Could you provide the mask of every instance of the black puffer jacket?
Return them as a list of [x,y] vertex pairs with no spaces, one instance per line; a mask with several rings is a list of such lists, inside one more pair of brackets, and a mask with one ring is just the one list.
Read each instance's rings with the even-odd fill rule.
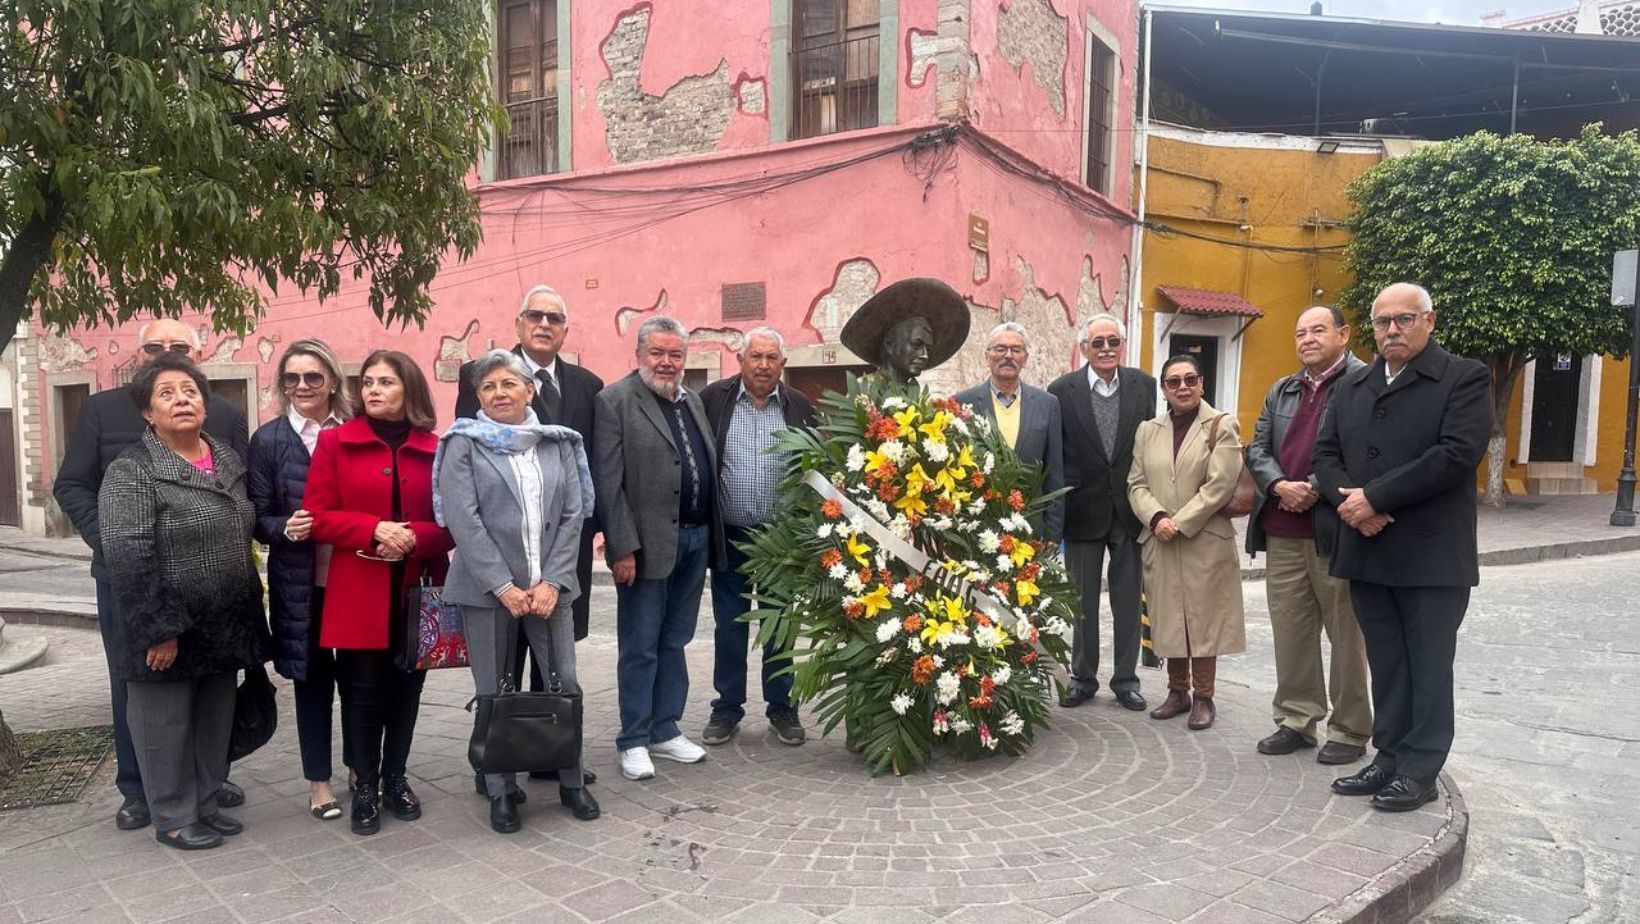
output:
[[[245,465],[227,444],[205,434],[214,459],[214,473],[206,474],[171,451],[149,430],[108,467],[99,492],[100,539],[121,616],[115,628],[113,666],[119,679],[148,682],[190,680],[262,664],[268,635],[262,607],[262,589],[251,555],[252,507],[245,493]],[[156,672],[145,666],[150,646],[175,638],[178,642],[177,661],[167,670]]]
[[283,534],[290,515],[301,507],[311,459],[305,445],[284,414],[262,425],[251,437],[248,465],[248,492],[256,514],[254,537],[271,548],[268,564],[270,619],[273,635],[273,663],[279,674],[293,680],[307,680],[315,563],[314,542],[291,542]]

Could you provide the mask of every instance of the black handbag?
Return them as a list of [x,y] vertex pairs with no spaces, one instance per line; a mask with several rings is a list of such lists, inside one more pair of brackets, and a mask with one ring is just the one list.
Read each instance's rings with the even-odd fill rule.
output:
[[[506,664],[499,676],[497,693],[476,695],[467,707],[476,707],[474,727],[469,746],[469,761],[474,769],[485,774],[570,769],[579,763],[582,747],[583,700],[578,684],[566,682],[550,667],[553,660],[549,652],[546,690],[539,692],[514,691],[511,680],[518,649],[519,618],[509,617]],[[568,618],[567,612],[552,618]]]
[[277,727],[277,706],[274,689],[263,665],[246,668],[244,680],[237,689],[228,758],[230,762],[238,761],[259,749],[271,739]]

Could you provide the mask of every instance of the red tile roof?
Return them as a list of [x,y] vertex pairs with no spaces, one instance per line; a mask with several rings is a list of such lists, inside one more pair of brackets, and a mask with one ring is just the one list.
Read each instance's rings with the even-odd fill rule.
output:
[[[1618,36],[1640,36],[1640,3],[1617,0],[1608,0],[1599,4],[1599,14],[1603,34]],[[1573,33],[1577,17],[1577,7],[1570,8],[1505,23],[1502,28],[1517,30],[1552,33]]]
[[1175,286],[1157,286],[1158,292],[1180,312],[1198,315],[1234,315],[1256,318],[1262,317],[1265,312],[1234,293]]

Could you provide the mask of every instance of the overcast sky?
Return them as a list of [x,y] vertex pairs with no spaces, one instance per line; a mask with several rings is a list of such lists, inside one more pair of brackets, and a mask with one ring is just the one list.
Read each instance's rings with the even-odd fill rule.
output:
[[[1576,0],[1323,0],[1325,13],[1343,16],[1443,23],[1453,25],[1480,25],[1482,14],[1504,9],[1510,21],[1542,13],[1576,8]],[[1309,11],[1310,0],[1162,0],[1169,4],[1201,7],[1301,13]]]

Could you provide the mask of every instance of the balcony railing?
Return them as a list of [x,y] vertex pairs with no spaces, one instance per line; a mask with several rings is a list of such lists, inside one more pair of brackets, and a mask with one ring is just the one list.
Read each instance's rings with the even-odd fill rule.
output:
[[820,45],[804,47],[791,54],[795,92],[793,138],[802,138],[877,126],[878,119],[879,35],[873,34]]
[[502,141],[499,153],[498,176],[503,179],[554,173],[558,171],[558,99],[554,96],[513,102],[505,104],[511,127]]

